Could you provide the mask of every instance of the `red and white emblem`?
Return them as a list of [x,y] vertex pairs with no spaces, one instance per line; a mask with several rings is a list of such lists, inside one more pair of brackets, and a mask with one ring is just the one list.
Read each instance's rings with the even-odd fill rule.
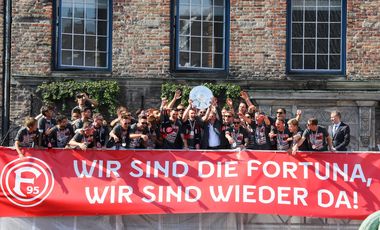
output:
[[23,159],[16,159],[8,163],[3,169],[0,178],[1,188],[5,196],[14,204],[21,207],[32,207],[37,205],[44,201],[49,196],[53,189],[54,185],[54,179],[53,174],[49,166],[43,161],[34,157],[27,157]]

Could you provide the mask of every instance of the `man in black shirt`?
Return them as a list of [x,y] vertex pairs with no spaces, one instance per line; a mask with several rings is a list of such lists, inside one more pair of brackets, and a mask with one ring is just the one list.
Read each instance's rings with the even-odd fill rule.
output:
[[52,147],[49,138],[51,132],[53,127],[57,124],[56,120],[53,118],[54,112],[52,107],[48,106],[42,106],[41,109],[41,114],[43,115],[38,121],[38,129],[40,133],[41,142],[41,146],[46,147]]
[[288,128],[285,127],[285,123],[283,119],[277,119],[275,123],[275,128],[274,126],[269,134],[272,144],[276,150],[281,150],[286,151],[290,148],[291,142],[288,140],[291,135],[291,134]]
[[108,132],[109,134],[108,128],[105,124],[104,126],[104,121],[103,116],[99,113],[97,113],[93,115],[93,126],[95,130],[94,131],[95,144],[96,148],[101,148],[105,147],[106,143],[106,142],[108,139]]
[[49,136],[51,143],[52,147],[63,148],[65,148],[68,143],[74,135],[74,131],[71,125],[68,121],[66,116],[62,115],[58,115],[57,118],[57,126],[53,127],[51,132]]
[[308,149],[311,151],[327,151],[329,147],[330,151],[335,151],[334,147],[332,145],[332,140],[327,131],[325,128],[318,125],[318,120],[315,118],[310,118],[307,123],[307,128],[304,132],[301,138],[296,145],[293,146],[293,149],[292,154],[295,155],[298,150],[299,146],[301,146],[306,139],[308,145]]
[[84,122],[83,127],[82,129],[78,130],[79,131],[75,133],[74,137],[70,140],[69,145],[72,148],[79,148],[83,150],[85,150],[88,148],[92,148],[95,146],[93,134],[94,134],[94,129],[91,124],[92,123],[86,122]]
[[14,145],[17,152],[20,158],[24,158],[24,154],[21,148],[22,147],[28,148],[32,148],[38,146],[39,140],[38,142],[39,137],[39,133],[37,129],[37,120],[31,117],[26,117],[24,123],[24,127],[21,128],[18,132],[15,138],[15,143]]
[[[288,123],[288,128],[291,133],[291,137],[287,140],[290,141],[291,141],[291,148],[298,143],[298,142],[301,138],[303,134],[303,130],[299,128],[299,123],[297,119],[293,118],[294,119],[290,119],[287,123]],[[301,146],[298,147],[298,150],[303,151],[308,151],[308,147],[306,142],[303,142]],[[290,153],[289,151],[290,154],[292,150],[290,149],[289,149]]]

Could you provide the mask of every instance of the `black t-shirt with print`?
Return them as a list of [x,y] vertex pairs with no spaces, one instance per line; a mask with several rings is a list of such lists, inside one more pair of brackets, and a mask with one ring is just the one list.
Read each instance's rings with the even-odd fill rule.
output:
[[130,127],[129,125],[127,129],[125,129],[119,124],[113,128],[113,130],[114,134],[118,137],[119,141],[117,142],[116,143],[112,137],[110,140],[108,145],[107,143],[107,147],[120,146],[124,148],[128,148],[130,144],[130,136],[129,138],[130,131]]
[[39,133],[37,130],[33,132],[29,132],[27,128],[26,127],[22,127],[17,133],[16,138],[15,136],[15,141],[19,141],[20,142],[19,146],[22,147],[31,147],[38,146],[39,134]]
[[182,124],[181,123],[178,119],[174,122],[168,119],[165,119],[161,124],[160,131],[163,138],[163,148],[166,149],[181,149],[183,145],[183,144],[182,140],[180,136],[181,128]]
[[287,141],[287,139],[291,137],[291,132],[286,127],[282,132],[277,129],[274,127],[273,127],[271,132],[272,132],[277,135],[274,137],[272,142],[276,150],[284,150],[284,151],[288,150],[291,146],[292,141]]
[[65,128],[61,129],[57,126],[53,127],[52,130],[52,131],[49,136],[52,146],[52,147],[63,148],[67,145],[70,140],[74,135],[74,131],[70,123]]
[[49,120],[45,117],[43,117],[38,120],[38,129],[40,133],[42,136],[42,146],[47,147],[48,147],[48,143],[51,141],[49,139],[50,135],[45,135],[45,131],[49,129],[54,127],[57,123],[55,119],[53,119],[53,118]]
[[94,125],[94,135],[95,143],[97,147],[99,147],[101,146],[97,146],[100,144],[102,147],[105,146],[106,142],[108,138],[108,135],[109,131],[107,126],[102,125],[99,127],[95,127]]
[[230,148],[232,149],[240,147],[241,145],[245,145],[245,139],[248,138],[248,132],[245,128],[241,127],[237,130],[232,127],[227,130],[226,129],[226,133],[230,135],[234,140],[235,141],[234,144],[230,144]]
[[249,144],[248,148],[253,149],[262,149],[264,146],[264,149],[270,150],[270,138],[269,140],[270,125],[268,126],[263,122],[259,125],[254,121],[248,126],[249,134]]
[[93,135],[89,136],[86,136],[80,132],[78,132],[74,135],[73,139],[77,142],[82,143],[86,143],[87,147],[89,148],[93,148],[94,146],[94,139]]
[[329,136],[327,129],[324,128],[320,126],[318,126],[316,132],[310,131],[312,130],[307,129],[304,131],[303,136],[306,140],[304,141],[307,141],[309,150],[312,151],[327,151],[328,149],[327,137]]
[[[129,148],[135,149],[136,148],[138,149],[145,148],[143,139],[141,138],[134,138],[130,140]],[[138,123],[134,123],[136,124],[131,125],[130,132],[132,134],[142,134],[147,135],[148,133],[148,129],[149,128],[145,127],[142,129],[137,126]]]
[[187,121],[183,123],[182,130],[183,135],[184,133],[184,138],[187,139],[188,147],[191,149],[195,149],[195,145],[197,144],[201,144],[201,136],[203,123],[196,119],[192,121],[188,119]]

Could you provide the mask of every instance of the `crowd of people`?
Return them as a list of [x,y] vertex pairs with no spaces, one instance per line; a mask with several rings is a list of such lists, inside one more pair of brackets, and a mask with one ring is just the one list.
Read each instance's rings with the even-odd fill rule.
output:
[[241,99],[236,112],[232,99],[227,99],[226,103],[227,107],[221,108],[217,99],[213,98],[208,108],[202,109],[195,108],[189,99],[187,108],[181,104],[175,106],[181,98],[181,93],[178,89],[170,103],[166,98],[162,99],[160,108],[139,109],[134,115],[124,106],[117,107],[117,118],[107,123],[101,113],[92,113],[99,103],[95,100],[90,98],[86,92],[77,93],[76,98],[77,106],[72,109],[70,120],[64,115],[56,114],[53,106],[46,105],[41,107],[41,114],[36,117],[27,117],[22,128],[18,132],[15,139],[15,148],[20,157],[24,157],[24,148],[40,147],[45,148],[72,148],[84,150],[89,148],[122,150],[129,149],[240,149],[263,150],[276,150],[285,151],[294,155],[299,151],[346,151],[350,141],[350,127],[341,121],[341,114],[337,111],[331,111],[331,119],[332,123],[327,129],[319,125],[317,119],[311,117],[307,121],[307,126],[304,130],[298,125],[303,111],[297,110],[296,117],[288,120],[285,108],[278,108],[273,118],[258,109],[251,101],[247,92],[241,91]]

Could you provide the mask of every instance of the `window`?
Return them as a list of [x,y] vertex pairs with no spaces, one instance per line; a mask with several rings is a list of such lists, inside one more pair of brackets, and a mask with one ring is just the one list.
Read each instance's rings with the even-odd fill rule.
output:
[[111,0],[61,0],[59,3],[57,32],[57,65],[58,69],[86,69],[105,70],[110,69],[111,57]]
[[287,45],[287,73],[312,73],[341,74],[345,73],[345,20],[346,11],[345,0],[288,0]]
[[175,41],[175,70],[187,70],[205,71],[209,70],[213,71],[217,70],[226,71],[228,56],[228,44],[227,46],[229,16],[228,12],[229,4],[227,0],[177,0],[176,3]]

